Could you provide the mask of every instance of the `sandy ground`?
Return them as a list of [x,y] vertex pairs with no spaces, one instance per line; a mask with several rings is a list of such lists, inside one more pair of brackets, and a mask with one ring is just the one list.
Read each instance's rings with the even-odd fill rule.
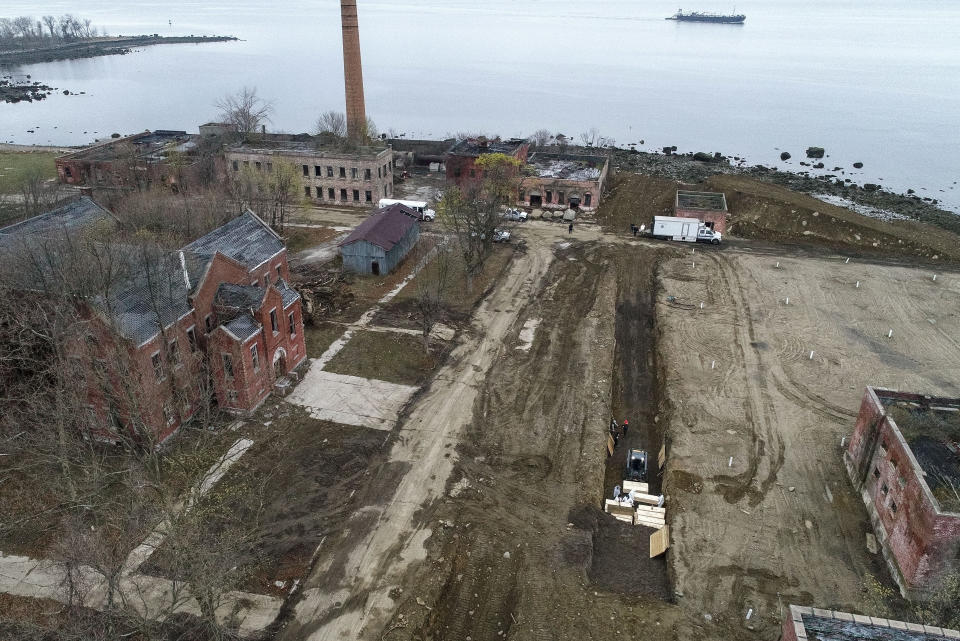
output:
[[527,300],[551,262],[551,245],[543,244],[515,259],[507,277],[478,309],[475,319],[475,336],[454,350],[450,364],[438,372],[434,383],[415,406],[398,432],[388,464],[409,469],[397,485],[395,476],[388,479],[390,486],[380,487],[375,478],[368,491],[385,493],[383,503],[365,511],[339,536],[320,549],[315,570],[305,582],[301,600],[295,607],[295,618],[279,637],[287,639],[379,639],[395,607],[394,592],[412,563],[426,557],[425,543],[435,525],[416,517],[420,510],[441,496],[454,464],[453,458],[460,431],[471,423],[476,392],[494,358],[501,352],[504,337],[514,326],[517,314],[516,302]]
[[[945,395],[960,395],[960,275],[943,274],[934,282],[930,271],[839,258],[730,249],[689,252],[662,265],[657,311],[661,355],[666,361],[668,472],[664,483],[672,515],[671,565],[681,603],[739,627],[754,626],[766,638],[775,638],[782,605],[791,603],[858,611],[862,609],[862,581],[867,572],[886,577],[881,559],[865,550],[865,536],[870,527],[866,512],[847,479],[841,457],[841,439],[849,434],[866,384]],[[750,607],[755,611],[749,624],[743,619]]]

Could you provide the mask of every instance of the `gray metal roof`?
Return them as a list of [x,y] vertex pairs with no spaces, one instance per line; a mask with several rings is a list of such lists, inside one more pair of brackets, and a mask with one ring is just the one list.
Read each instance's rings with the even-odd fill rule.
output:
[[[115,323],[120,333],[139,345],[149,340],[162,329],[190,312],[192,308],[188,301],[188,291],[179,262],[179,255],[167,253],[158,254],[143,247],[128,246],[126,256],[129,268],[125,271],[126,277],[107,295],[97,297],[94,301]],[[114,245],[114,249],[124,249],[122,245]]]
[[300,298],[300,294],[288,285],[285,280],[281,279],[277,282],[276,286],[280,290],[282,298],[282,303],[284,308],[289,307],[294,302]]
[[65,237],[70,234],[86,227],[97,224],[116,225],[117,221],[109,212],[88,197],[84,196],[50,211],[0,229],[0,250],[17,249],[23,246],[24,241],[32,237],[48,237],[54,234],[61,234]]
[[258,266],[284,249],[283,240],[264,222],[248,209],[246,212],[219,228],[185,246],[184,251],[192,253],[200,263],[210,260],[215,253],[219,252],[251,268]]
[[215,303],[219,305],[240,309],[258,308],[265,294],[266,290],[258,286],[246,285],[241,285],[229,283],[221,283],[219,286],[215,296]]
[[236,337],[242,342],[247,340],[258,333],[261,329],[261,325],[248,313],[240,315],[228,322],[223,324],[223,327]]

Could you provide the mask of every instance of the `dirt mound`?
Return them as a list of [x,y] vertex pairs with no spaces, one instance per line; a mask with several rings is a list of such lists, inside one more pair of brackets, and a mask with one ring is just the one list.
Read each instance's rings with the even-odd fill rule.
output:
[[608,191],[597,212],[596,219],[607,231],[629,234],[630,224],[650,224],[656,215],[672,215],[676,189],[683,188],[722,192],[726,195],[729,212],[728,232],[731,237],[814,246],[891,258],[955,263],[960,261],[960,235],[932,225],[914,220],[882,220],[860,214],[850,209],[830,204],[803,193],[746,176],[724,174],[712,175],[701,185],[688,185],[660,177],[620,172],[610,179]]
[[608,231],[629,233],[631,224],[641,225],[650,223],[656,215],[672,215],[675,193],[678,183],[664,178],[628,173],[617,173],[610,178],[606,193],[596,213],[596,220]]
[[849,209],[826,203],[811,196],[742,176],[718,175],[708,179],[703,189],[725,192],[730,213],[728,229],[731,236],[793,243],[816,244],[838,249],[877,254],[892,257],[955,261],[960,260],[960,235],[912,220],[884,221],[859,214]]

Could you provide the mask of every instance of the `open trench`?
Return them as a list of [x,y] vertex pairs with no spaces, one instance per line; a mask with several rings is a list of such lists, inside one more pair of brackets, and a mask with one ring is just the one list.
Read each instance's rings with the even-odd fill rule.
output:
[[[664,558],[648,559],[650,528],[626,525],[601,512],[602,496],[623,467],[616,462],[628,443],[654,451],[654,461],[662,439],[655,418],[659,409],[653,309],[657,254],[633,247],[616,248],[574,243],[572,247],[556,250],[555,260],[538,290],[517,317],[516,333],[529,318],[541,319],[528,353],[508,342],[490,369],[474,406],[474,420],[464,437],[446,499],[433,506],[431,517],[443,525],[429,543],[428,561],[409,585],[389,638],[448,639],[494,639],[619,638],[629,630],[646,629],[650,639],[698,638],[689,619],[666,599],[670,594]],[[605,445],[611,409],[637,425],[608,460]]]

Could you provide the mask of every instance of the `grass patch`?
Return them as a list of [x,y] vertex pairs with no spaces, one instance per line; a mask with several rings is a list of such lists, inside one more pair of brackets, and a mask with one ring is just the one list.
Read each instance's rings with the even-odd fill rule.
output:
[[429,377],[445,356],[446,347],[437,341],[432,341],[430,353],[425,353],[421,337],[393,332],[361,331],[354,335],[344,348],[330,362],[325,369],[336,373],[380,380],[403,385],[419,386],[426,382]]
[[293,254],[316,246],[332,239],[338,235],[336,231],[328,227],[305,228],[303,227],[287,227],[284,234],[286,242],[288,253]]
[[[210,503],[216,506],[207,525],[211,534],[207,541],[210,546],[218,545],[216,533],[236,520],[250,525],[252,534],[247,545],[231,562],[245,579],[243,590],[258,593],[285,596],[293,586],[293,580],[304,577],[314,553],[324,536],[335,536],[363,505],[355,493],[381,454],[385,434],[376,430],[338,424],[314,419],[303,409],[284,402],[264,406],[241,432],[255,443],[224,477],[198,504],[197,510],[206,510]],[[146,573],[170,577],[171,549],[162,544],[143,567]],[[248,488],[256,488],[260,496],[252,502],[247,494]],[[276,580],[286,584],[277,587]]]
[[[505,273],[514,254],[514,248],[506,243],[494,246],[491,254],[485,262],[480,273],[472,278],[469,283],[466,277],[464,264],[461,255],[455,250],[449,254],[450,262],[444,304],[444,311],[441,315],[440,322],[450,325],[462,324],[468,322],[473,310],[494,284]],[[419,320],[420,314],[417,308],[417,289],[419,280],[436,278],[438,266],[434,261],[430,263],[380,312],[373,321],[378,324],[420,330]]]
[[55,179],[57,175],[54,159],[60,154],[52,152],[0,152],[0,195],[19,194],[19,186],[23,179],[34,171],[40,171],[45,179]]
[[332,343],[344,333],[345,329],[342,325],[334,323],[324,322],[308,325],[304,328],[305,333],[306,353],[309,358],[318,358],[327,350]]

